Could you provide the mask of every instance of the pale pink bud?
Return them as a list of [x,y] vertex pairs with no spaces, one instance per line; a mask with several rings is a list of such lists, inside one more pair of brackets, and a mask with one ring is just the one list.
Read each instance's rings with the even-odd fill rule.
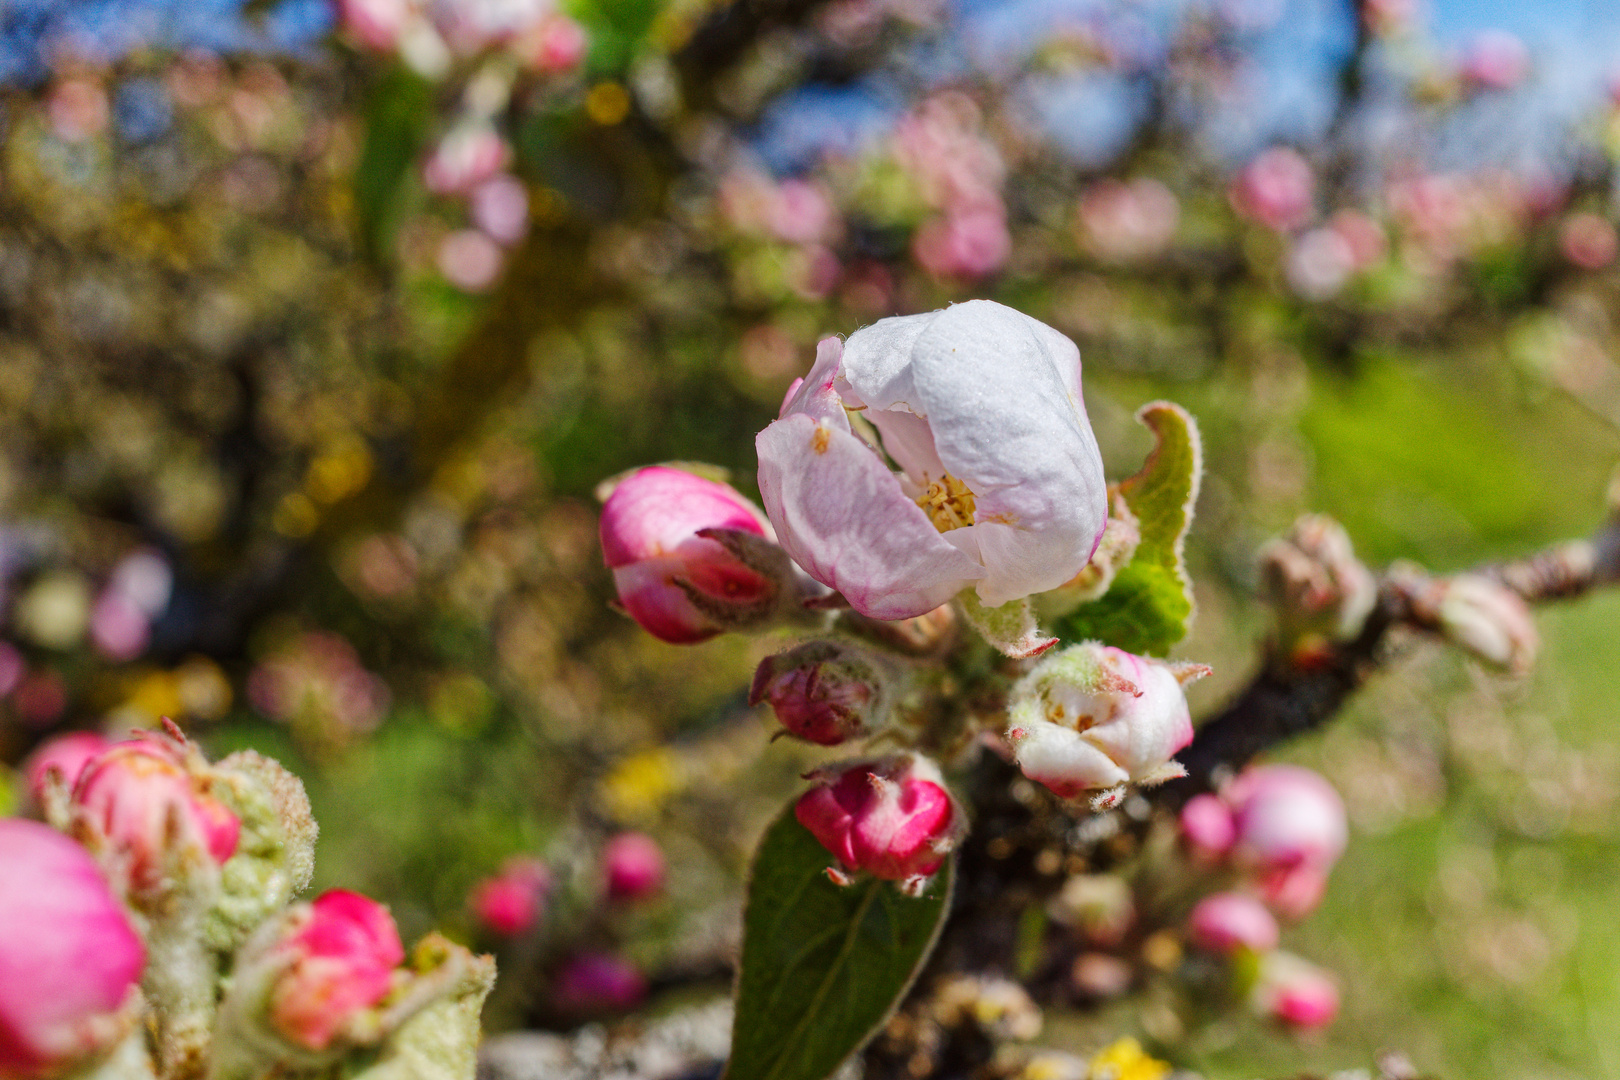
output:
[[179,745],[154,737],[144,737],[112,745],[83,768],[71,798],[75,831],[86,837],[137,894],[159,888],[178,861],[194,851],[221,865],[235,852],[241,827],[237,817],[209,792],[209,783]]
[[136,1018],[130,1013],[145,960],[143,944],[93,859],[80,845],[43,824],[19,819],[0,819],[0,1075],[10,1080],[45,1080],[110,1049],[130,1028]]
[[1286,274],[1291,287],[1301,296],[1310,300],[1325,300],[1338,293],[1349,279],[1355,268],[1355,252],[1340,231],[1327,227],[1309,230],[1292,245],[1286,265]]
[[604,505],[599,529],[603,551],[625,611],[654,636],[671,643],[696,643],[728,629],[762,623],[777,609],[783,582],[746,560],[747,550],[724,542],[726,535],[771,540],[761,513],[731,487],[675,468],[653,466],[638,470],[615,485]]
[[1179,204],[1174,194],[1162,183],[1151,178],[1139,178],[1128,182],[1109,179],[1093,184],[1082,196],[1078,210],[1082,241],[1093,254],[1110,261],[1130,261],[1150,257],[1164,250],[1173,238],[1179,219]]
[[750,704],[769,702],[779,722],[790,733],[809,742],[831,746],[870,732],[883,721],[889,698],[879,660],[859,648],[832,641],[812,641],[763,660],[756,671],[749,698]]
[[634,901],[654,895],[662,889],[666,875],[666,864],[661,848],[650,836],[636,832],[625,832],[614,836],[604,847],[601,858],[607,898],[618,901]]
[[361,46],[380,52],[393,52],[398,46],[400,38],[407,25],[417,15],[409,0],[339,0],[339,15],[343,29]]
[[129,661],[144,651],[150,639],[150,622],[147,616],[127,594],[110,586],[100,594],[90,614],[90,633],[95,646],[104,656],[116,661]]
[[504,936],[515,936],[531,930],[539,922],[552,882],[549,870],[544,863],[536,859],[514,858],[506,863],[499,874],[478,883],[469,896],[469,906],[480,923],[494,933]]
[[522,238],[528,226],[528,194],[522,182],[509,174],[501,173],[481,183],[471,192],[470,207],[473,220],[478,227],[494,239],[504,244],[511,244]]
[[817,183],[800,179],[788,179],[777,186],[774,198],[770,200],[767,219],[768,228],[777,238],[790,243],[807,244],[822,240],[833,230],[835,210],[826,191]]
[[1207,667],[1174,668],[1162,662],[1093,643],[1070,647],[1046,658],[1012,689],[1007,736],[1023,773],[1065,798],[1098,789],[1117,789],[1128,783],[1155,784],[1185,773],[1171,757],[1192,741],[1193,729],[1181,681],[1207,674]]
[[1227,892],[1204,897],[1194,908],[1187,922],[1188,939],[1197,948],[1220,954],[1231,954],[1242,948],[1257,952],[1267,952],[1277,945],[1280,933],[1276,920],[1266,906],[1253,897],[1239,893]]
[[464,229],[450,233],[440,244],[437,254],[437,265],[446,280],[462,291],[476,293],[487,290],[494,282],[502,266],[503,256],[499,247],[490,237],[475,229]]
[[1280,916],[1291,921],[1299,921],[1315,909],[1325,896],[1328,879],[1328,869],[1311,862],[1303,862],[1295,866],[1273,868],[1262,872],[1254,884],[1265,903]]
[[552,990],[553,1003],[559,1008],[571,1013],[585,1014],[626,1011],[639,1003],[647,991],[646,979],[636,967],[628,961],[607,954],[583,953],[568,960],[559,972]]
[[1469,45],[1459,72],[1465,80],[1479,87],[1494,90],[1508,90],[1518,85],[1528,73],[1530,64],[1529,51],[1521,39],[1505,30],[1494,29],[1481,32]]
[[1261,153],[1241,171],[1230,190],[1229,197],[1234,209],[1242,216],[1278,231],[1286,231],[1304,224],[1312,215],[1314,196],[1314,177],[1310,166],[1298,152],[1288,148],[1274,148]]
[[422,175],[425,186],[434,194],[443,195],[465,194],[506,167],[511,157],[510,147],[490,125],[478,123],[466,123],[455,128],[440,141],[424,164]]
[[1518,594],[1492,579],[1480,575],[1462,574],[1442,582],[1436,613],[1441,631],[1450,640],[1490,664],[1517,673],[1525,672],[1533,663],[1539,647],[1539,635],[1528,607]]
[[1289,953],[1274,950],[1266,954],[1261,961],[1258,980],[1250,998],[1251,1006],[1262,1015],[1270,1016],[1290,1026],[1303,1029],[1321,1028],[1331,1022],[1337,1014],[1340,1000],[1336,981],[1327,971]]
[[810,775],[817,785],[801,797],[795,808],[795,816],[849,872],[867,871],[879,878],[917,884],[935,873],[967,827],[962,815],[955,805],[935,764],[911,753],[876,760],[830,766]]
[[517,51],[536,69],[547,74],[560,74],[572,71],[582,63],[589,49],[589,38],[584,28],[573,19],[560,13],[552,13],[543,18],[523,39]]
[[1189,800],[1183,807],[1179,817],[1179,826],[1183,840],[1196,855],[1212,860],[1224,856],[1236,840],[1236,827],[1231,811],[1223,801],[1214,795],[1200,794]]
[[37,808],[45,805],[45,790],[48,776],[54,769],[65,792],[71,792],[85,768],[92,760],[114,744],[96,732],[81,731],[69,733],[50,739],[33,752],[23,766],[30,793]]
[[355,1016],[378,1005],[394,986],[394,969],[404,961],[404,952],[394,921],[384,906],[359,894],[333,889],[292,911],[290,932],[271,948],[277,963],[285,965],[273,981],[268,1000],[270,1022],[280,1035],[300,1046],[317,1051],[327,1049]]
[[1613,261],[1620,246],[1614,225],[1601,215],[1587,212],[1571,214],[1561,226],[1559,235],[1560,249],[1568,260],[1581,268],[1591,270],[1601,269]]
[[1235,853],[1242,863],[1266,871],[1309,865],[1325,871],[1337,860],[1346,846],[1348,834],[1344,804],[1332,785],[1313,770],[1293,765],[1265,765],[1247,769],[1221,795],[1233,807],[1237,833]]
[[1011,255],[1012,245],[1006,222],[1005,209],[997,201],[976,203],[961,209],[953,209],[925,223],[914,236],[912,250],[917,262],[933,276],[945,278],[980,278],[1000,269]]

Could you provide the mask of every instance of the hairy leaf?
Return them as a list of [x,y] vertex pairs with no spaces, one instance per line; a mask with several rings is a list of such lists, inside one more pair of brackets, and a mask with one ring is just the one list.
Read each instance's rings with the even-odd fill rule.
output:
[[736,1013],[726,1080],[825,1080],[890,1017],[932,948],[946,916],[955,863],[949,859],[920,898],[905,897],[896,883],[863,876],[850,886],[836,886],[825,874],[832,857],[795,818],[791,804],[766,831],[754,860],[745,909],[743,953],[736,994]]
[[1077,608],[1057,623],[1058,634],[1067,641],[1098,640],[1136,653],[1162,656],[1184,636],[1194,611],[1191,585],[1183,560],[1184,539],[1192,520],[1202,474],[1202,448],[1196,424],[1184,408],[1169,402],[1152,402],[1137,412],[1138,419],[1152,430],[1157,441],[1142,470],[1119,485],[1119,491],[1137,521],[1140,538],[1130,562],[1120,569],[1105,596]]

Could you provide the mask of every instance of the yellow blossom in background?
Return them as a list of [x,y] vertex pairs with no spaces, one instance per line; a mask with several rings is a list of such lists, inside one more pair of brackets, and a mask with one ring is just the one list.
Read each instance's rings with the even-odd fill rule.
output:
[[1161,1080],[1171,1072],[1171,1065],[1148,1056],[1136,1039],[1127,1037],[1119,1040],[1099,1052],[1090,1062],[1088,1080]]
[[645,820],[655,815],[667,800],[685,786],[686,778],[683,764],[673,751],[660,747],[640,751],[624,758],[599,781],[598,800],[609,815],[624,821]]

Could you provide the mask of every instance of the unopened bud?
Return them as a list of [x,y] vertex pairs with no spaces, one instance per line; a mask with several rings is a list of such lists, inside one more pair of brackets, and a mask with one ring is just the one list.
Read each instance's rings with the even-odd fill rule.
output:
[[1193,729],[1182,683],[1207,674],[1208,668],[1192,665],[1178,667],[1092,642],[1068,648],[1044,660],[1015,686],[1010,696],[1008,737],[1023,773],[1065,798],[1100,789],[1106,793],[1096,801],[1101,805],[1116,804],[1127,783],[1153,785],[1186,773],[1171,757],[1192,741]]
[[1251,1007],[1260,1014],[1274,1018],[1292,1027],[1304,1029],[1320,1028],[1331,1022],[1337,1014],[1340,1000],[1336,981],[1329,972],[1290,953],[1273,950],[1262,958],[1257,982],[1250,998]]
[[1244,771],[1221,795],[1232,808],[1237,833],[1233,853],[1239,864],[1257,872],[1263,895],[1282,915],[1298,919],[1315,907],[1325,888],[1326,875],[1347,845],[1347,822],[1342,798],[1324,778],[1307,768],[1289,765],[1264,765]]
[[1276,947],[1280,934],[1276,920],[1266,906],[1253,897],[1239,893],[1225,892],[1206,897],[1197,904],[1188,918],[1187,931],[1189,941],[1198,948],[1221,954],[1230,954],[1244,948],[1261,954]]
[[509,937],[528,932],[539,923],[552,882],[549,870],[544,863],[536,859],[514,858],[506,863],[499,874],[478,883],[469,896],[469,906],[480,923],[493,933]]
[[1320,635],[1338,643],[1356,639],[1376,603],[1378,588],[1372,573],[1355,557],[1348,534],[1336,521],[1321,514],[1300,517],[1287,536],[1270,541],[1260,551],[1260,586],[1263,597],[1275,608],[1282,633],[1292,647],[1309,635]]
[[757,669],[750,693],[750,704],[769,703],[782,726],[793,735],[815,744],[832,746],[870,733],[885,723],[893,696],[891,690],[895,675],[886,661],[858,647],[834,641],[812,641],[763,660]]
[[[905,882],[909,891],[919,891],[939,868],[966,830],[965,818],[954,802],[936,765],[924,757],[907,753],[874,760],[833,765],[810,775],[817,785],[798,800],[794,815],[849,873],[868,872],[879,878]],[[835,868],[828,873],[835,881],[848,879]]]
[[95,732],[82,731],[69,733],[47,740],[25,762],[23,769],[35,808],[43,808],[46,804],[48,783],[56,783],[64,794],[71,793],[84,769],[89,763],[112,745],[108,739]]
[[634,965],[623,959],[608,954],[582,953],[568,960],[559,972],[552,990],[553,1003],[564,1012],[586,1015],[607,1012],[624,1012],[636,1006],[647,993],[646,979]]
[[654,466],[640,469],[616,483],[604,503],[600,525],[601,544],[624,610],[649,632],[664,641],[683,644],[706,640],[725,630],[760,628],[775,620],[797,598],[794,571],[760,511],[731,487],[676,468]]
[[1526,672],[1533,663],[1539,648],[1539,637],[1533,617],[1522,598],[1506,586],[1482,575],[1462,574],[1440,583],[1442,591],[1435,606],[1441,632],[1450,640],[1489,664],[1516,673]]
[[220,866],[235,852],[240,832],[240,820],[211,792],[212,782],[201,759],[189,746],[166,737],[149,736],[115,744],[84,766],[71,799],[72,831],[108,866],[114,880],[127,883],[134,897],[162,892],[173,875],[185,873],[189,866]]
[[602,864],[606,894],[610,900],[633,901],[652,896],[662,889],[666,874],[666,864],[661,848],[651,837],[636,831],[615,835],[605,846],[602,853]]
[[138,984],[145,961],[144,946],[95,862],[80,845],[43,824],[17,819],[0,820],[0,1075],[10,1080],[30,1080],[60,1075],[111,1050],[136,1023],[140,999]]
[[404,961],[404,951],[392,917],[382,905],[354,892],[334,889],[316,898],[293,918],[290,932],[274,947],[281,970],[271,986],[268,1000],[270,1024],[287,1040],[311,1050],[325,1050],[356,1015],[377,1005],[393,988],[393,971]]
[[1188,800],[1179,816],[1179,828],[1183,841],[1194,855],[1205,861],[1215,861],[1226,854],[1236,840],[1236,826],[1230,809],[1220,798],[1209,794],[1200,794]]

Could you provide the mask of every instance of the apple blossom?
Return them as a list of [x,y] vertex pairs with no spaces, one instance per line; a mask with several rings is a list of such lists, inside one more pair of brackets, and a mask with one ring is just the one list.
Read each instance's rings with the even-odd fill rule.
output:
[[467,193],[505,168],[511,156],[511,149],[490,124],[481,122],[469,122],[460,124],[443,137],[431,153],[422,169],[423,181],[428,190],[438,195],[459,195]]
[[1195,666],[1179,668],[1094,642],[1070,647],[1046,659],[1014,686],[1010,696],[1008,738],[1022,772],[1062,797],[1074,797],[1087,790],[1108,789],[1100,805],[1116,802],[1126,783],[1156,784],[1185,773],[1171,757],[1192,741],[1193,729],[1182,682],[1206,675],[1209,669]]
[[44,824],[18,819],[0,819],[0,1075],[10,1080],[33,1080],[58,1075],[111,1049],[134,1026],[139,980],[146,957],[142,942],[92,857],[78,844]]
[[1254,767],[1245,771],[1222,792],[1222,798],[1232,807],[1236,829],[1234,855],[1240,863],[1264,871],[1289,870],[1304,865],[1327,871],[1344,851],[1348,836],[1344,804],[1336,791],[1322,776],[1305,767],[1278,764]]
[[318,1051],[327,1049],[356,1015],[376,1006],[394,987],[394,969],[403,962],[405,953],[393,920],[385,907],[361,895],[343,890],[332,890],[289,910],[284,935],[269,949],[269,960],[277,969],[266,1000],[270,1025],[284,1038],[307,1049]]
[[513,936],[527,932],[539,922],[552,883],[549,870],[542,861],[528,858],[515,858],[508,861],[497,875],[479,882],[469,895],[469,906],[478,921],[492,932],[504,936]]
[[654,636],[672,643],[697,643],[725,630],[765,626],[799,599],[795,576],[757,508],[731,487],[676,468],[655,466],[639,469],[616,483],[604,503],[600,525],[601,546],[624,610]]
[[1304,224],[1312,214],[1314,179],[1310,165],[1297,151],[1282,146],[1266,150],[1246,165],[1232,185],[1229,196],[1234,209],[1242,216],[1278,231],[1286,231]]
[[[937,766],[926,758],[907,753],[874,760],[836,764],[809,774],[816,786],[801,797],[795,807],[795,817],[836,857],[845,872],[868,872],[881,879],[904,882],[908,892],[918,892],[943,863],[946,856],[966,830],[966,822],[947,789]],[[842,884],[849,881],[848,873],[829,867],[829,877]]]
[[1259,900],[1241,893],[1225,892],[1207,896],[1195,906],[1187,921],[1187,935],[1193,945],[1210,952],[1229,954],[1243,948],[1256,952],[1265,952],[1276,947],[1279,937],[1279,929],[1275,918]]
[[625,832],[613,836],[603,848],[601,859],[606,895],[610,900],[633,901],[652,896],[662,889],[666,875],[666,865],[663,853],[657,842],[643,833]]
[[1584,269],[1597,270],[1611,263],[1620,249],[1620,242],[1613,224],[1601,215],[1589,212],[1578,212],[1570,215],[1563,223],[1559,231],[1560,250],[1569,261]]
[[1005,208],[998,199],[949,209],[946,213],[931,219],[918,230],[913,240],[913,253],[919,264],[932,275],[943,278],[979,278],[994,272],[1004,265],[1011,253],[1012,243],[1007,225]]
[[[1107,500],[1101,460],[1081,399],[1079,351],[1065,336],[1026,315],[990,301],[972,301],[927,314],[887,318],[852,334],[847,343],[825,338],[809,376],[789,392],[779,417],[758,436],[760,494],[785,549],[812,577],[839,591],[858,612],[890,621],[924,614],[971,585],[984,605],[993,608],[1070,581],[1089,559],[1106,525]],[[845,409],[856,411],[882,438],[884,452],[904,470],[893,473],[873,447],[857,434]]]
[[1518,85],[1528,73],[1530,65],[1529,50],[1521,39],[1512,33],[1498,29],[1489,29],[1481,32],[1470,42],[1461,64],[1461,75],[1467,81],[1481,88],[1495,90],[1509,90]]
[[1079,200],[1078,215],[1082,243],[1096,256],[1107,261],[1124,262],[1148,258],[1164,250],[1173,238],[1179,222],[1180,208],[1176,196],[1159,180],[1143,177],[1128,181],[1102,180],[1088,188]]
[[235,852],[240,832],[240,820],[210,791],[211,782],[200,760],[188,746],[165,738],[147,736],[115,744],[85,765],[72,792],[70,811],[73,830],[136,895],[151,895],[164,890],[172,873],[194,860],[206,859],[220,866]]
[[763,660],[757,668],[749,696],[750,705],[768,701],[781,725],[790,733],[809,742],[830,746],[871,732],[884,723],[892,695],[889,690],[888,664],[874,653],[842,642],[820,640],[809,642]]
[[1321,635],[1339,643],[1355,639],[1377,602],[1378,586],[1371,572],[1355,557],[1348,534],[1338,523],[1322,514],[1301,517],[1285,537],[1270,541],[1260,550],[1261,593],[1276,610],[1283,634],[1291,643],[1308,635]]

